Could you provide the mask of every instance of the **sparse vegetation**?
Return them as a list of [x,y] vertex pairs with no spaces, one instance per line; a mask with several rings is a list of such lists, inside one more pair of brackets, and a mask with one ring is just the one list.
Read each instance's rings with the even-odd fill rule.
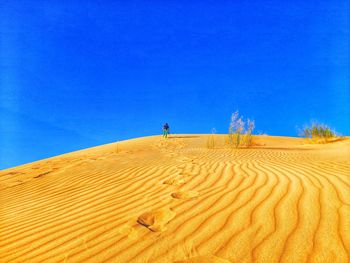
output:
[[300,130],[300,135],[303,137],[310,139],[312,142],[316,143],[320,143],[327,142],[337,137],[337,136],[336,132],[327,125],[323,124],[320,124],[316,122],[314,122],[310,125],[305,125],[301,131]]
[[211,136],[210,134],[209,137],[207,139],[207,148],[210,149],[214,149],[215,147],[215,138],[216,130],[214,127],[211,132]]
[[228,142],[231,147],[238,148],[241,146],[250,147],[252,144],[252,137],[253,131],[255,127],[255,121],[248,118],[246,122],[244,121],[242,116],[239,116],[239,112],[237,111],[231,115],[231,120],[229,128],[228,141]]
[[243,145],[250,147],[252,144],[252,133],[254,129],[255,125],[255,121],[253,120],[248,119],[247,122],[247,128],[243,136]]

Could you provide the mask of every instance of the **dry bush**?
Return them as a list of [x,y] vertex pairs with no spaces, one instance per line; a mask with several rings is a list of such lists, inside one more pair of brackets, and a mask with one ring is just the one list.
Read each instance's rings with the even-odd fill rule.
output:
[[237,110],[236,112],[232,114],[229,128],[228,139],[228,143],[231,147],[238,148],[242,146],[249,147],[252,145],[252,137],[253,131],[255,127],[255,121],[249,119],[245,122],[242,116],[239,116],[239,112]]
[[215,138],[216,130],[214,127],[211,132],[211,133],[207,139],[207,148],[210,149],[214,149],[215,147]]
[[118,140],[115,144],[115,153],[119,153],[120,149],[119,150],[120,146],[119,148],[119,142]]
[[302,137],[308,138],[311,142],[316,143],[324,143],[332,140],[336,138],[337,138],[337,136],[336,132],[327,125],[314,122],[310,125],[305,125],[300,132],[299,132]]
[[252,133],[255,127],[255,121],[248,118],[247,123],[247,128],[243,136],[243,145],[247,146],[245,147],[250,147],[252,145],[252,141],[253,137],[252,138]]

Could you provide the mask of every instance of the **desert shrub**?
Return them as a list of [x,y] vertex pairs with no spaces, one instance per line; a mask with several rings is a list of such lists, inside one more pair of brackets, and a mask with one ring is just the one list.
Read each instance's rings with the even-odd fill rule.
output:
[[314,142],[326,142],[333,138],[337,137],[337,136],[336,132],[327,125],[323,124],[320,124],[316,122],[314,122],[310,125],[305,125],[302,129],[300,133],[301,136],[309,139],[313,141]]
[[252,134],[255,127],[255,121],[248,118],[247,123],[247,127],[243,136],[243,145],[244,145],[248,147],[252,145]]
[[207,148],[212,149],[216,148],[215,147],[215,138],[216,130],[214,127],[211,132],[211,133],[207,139]]
[[246,123],[241,115],[240,117],[238,110],[231,115],[231,120],[229,128],[228,138],[228,142],[231,147],[233,147],[237,148],[241,146],[245,146],[248,147],[252,145],[252,137],[253,131],[255,127],[255,121],[253,120],[247,119]]

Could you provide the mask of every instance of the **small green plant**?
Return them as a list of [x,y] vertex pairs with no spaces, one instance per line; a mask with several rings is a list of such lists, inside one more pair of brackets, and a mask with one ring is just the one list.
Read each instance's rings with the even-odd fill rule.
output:
[[210,149],[214,149],[215,147],[215,138],[216,130],[214,127],[211,131],[211,133],[207,139],[207,148]]
[[255,127],[255,121],[253,120],[247,119],[247,122],[244,121],[242,116],[239,116],[239,112],[237,111],[231,115],[231,120],[229,128],[228,141],[228,142],[231,147],[238,148],[238,147],[243,146],[250,147],[252,144],[252,137],[253,131]]
[[323,124],[320,124],[316,122],[314,122],[310,125],[305,125],[301,131],[300,130],[300,135],[303,137],[310,139],[313,142],[317,142],[315,143],[322,142],[327,142],[331,139],[336,138],[337,136],[336,132],[327,125]]

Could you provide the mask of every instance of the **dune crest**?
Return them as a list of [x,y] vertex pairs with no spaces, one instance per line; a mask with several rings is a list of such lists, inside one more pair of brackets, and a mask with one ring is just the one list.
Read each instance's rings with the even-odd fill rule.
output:
[[110,144],[83,150],[0,171],[0,262],[114,262],[127,263],[150,262],[154,263],[189,262],[281,262],[285,263],[304,262],[350,262],[350,137],[327,144],[311,144],[306,140],[298,138],[259,136],[254,137],[254,146],[250,148],[232,149],[226,145],[226,135],[215,135],[215,144],[210,150],[207,146],[208,135],[172,135],[167,139],[155,136],[133,139],[116,144]]

